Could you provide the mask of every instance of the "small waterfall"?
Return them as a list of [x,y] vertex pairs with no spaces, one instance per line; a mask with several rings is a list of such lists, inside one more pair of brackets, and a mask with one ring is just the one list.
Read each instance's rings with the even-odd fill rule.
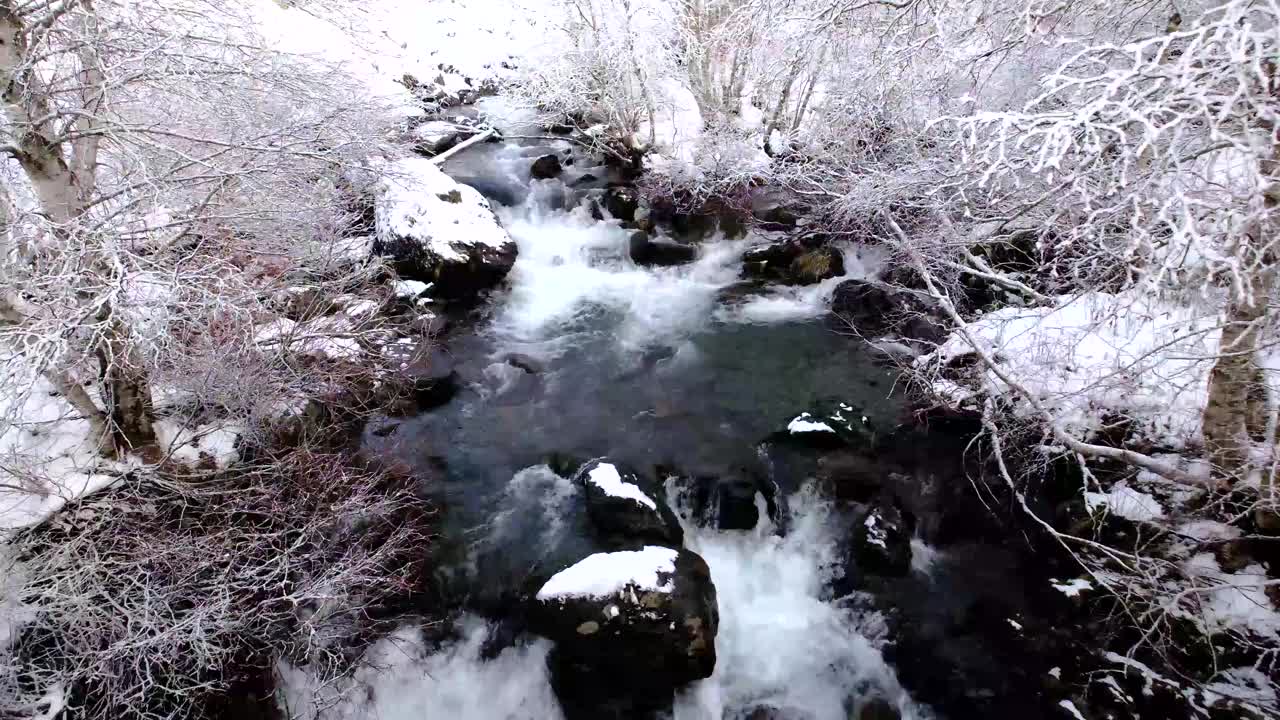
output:
[[[836,551],[838,524],[829,502],[808,488],[789,497],[790,531],[785,537],[776,535],[766,512],[754,531],[718,531],[693,525],[685,519],[686,545],[707,560],[716,587],[720,613],[716,670],[712,677],[691,686],[676,699],[675,720],[732,720],[762,709],[773,713],[765,717],[845,720],[866,700],[877,696],[900,708],[905,719],[919,716],[872,641],[881,631],[878,616],[846,609],[825,592],[841,567]],[[681,504],[678,494],[672,493],[676,505]]]

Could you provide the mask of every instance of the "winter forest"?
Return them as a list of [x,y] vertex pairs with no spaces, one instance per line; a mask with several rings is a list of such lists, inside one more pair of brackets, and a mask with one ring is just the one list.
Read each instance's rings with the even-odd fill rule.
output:
[[0,0],[0,717],[4,720],[1151,720],[1280,718],[1280,0]]

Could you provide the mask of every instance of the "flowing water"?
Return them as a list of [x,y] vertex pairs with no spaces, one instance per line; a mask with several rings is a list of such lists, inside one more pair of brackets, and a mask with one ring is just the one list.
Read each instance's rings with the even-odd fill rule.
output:
[[[507,144],[486,146],[449,170],[518,206],[501,209],[500,216],[521,250],[507,290],[493,299],[484,319],[449,342],[465,386],[449,405],[405,422],[384,437],[369,436],[368,442],[418,468],[431,468],[448,538],[455,539],[449,563],[459,593],[477,600],[517,587],[533,567],[562,567],[583,551],[574,544],[582,499],[574,485],[546,466],[549,457],[610,457],[647,471],[658,466],[710,473],[757,462],[757,443],[816,400],[835,397],[856,405],[875,422],[892,425],[901,407],[890,395],[894,376],[822,320],[835,281],[806,288],[777,288],[732,306],[719,300],[722,290],[738,281],[744,248],[765,238],[706,240],[695,263],[675,268],[638,268],[627,256],[627,232],[611,221],[595,221],[565,188],[578,171],[559,181],[528,181],[529,149]],[[848,529],[831,504],[802,482],[783,487],[788,517],[787,533],[776,533],[766,512],[754,531],[720,531],[693,523],[684,488],[669,480],[668,498],[686,526],[686,545],[707,559],[718,594],[721,621],[715,674],[680,693],[674,711],[676,720],[721,720],[771,709],[777,718],[848,719],[868,697],[885,698],[909,717],[920,716],[875,648],[885,631],[877,616],[849,598],[833,597],[832,587],[843,567],[836,543]],[[377,645],[359,679],[366,688],[322,712],[324,718],[496,720],[561,716],[546,676],[547,641],[522,638],[497,652],[483,652],[494,627],[470,615],[447,643],[431,643],[411,626]],[[292,708],[314,691],[303,671],[284,668]],[[863,273],[874,258],[855,247],[846,250],[850,275]]]

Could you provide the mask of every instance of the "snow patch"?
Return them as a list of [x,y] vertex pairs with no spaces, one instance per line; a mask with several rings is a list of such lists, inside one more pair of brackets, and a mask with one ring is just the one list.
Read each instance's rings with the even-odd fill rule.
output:
[[624,481],[614,465],[602,462],[588,473],[588,481],[605,492],[608,496],[630,499],[653,510],[657,509],[656,503],[635,484]]
[[813,417],[806,412],[791,420],[787,427],[788,432],[792,434],[800,434],[818,432],[833,433],[836,431],[825,423],[811,419]]
[[643,550],[601,553],[593,554],[551,577],[535,595],[539,601],[586,597],[606,597],[620,593],[629,587],[647,591],[668,593],[672,591],[677,551],[668,547],[646,546]]
[[1087,509],[1092,513],[1103,510],[1134,522],[1152,522],[1165,517],[1165,511],[1158,501],[1151,495],[1134,489],[1120,481],[1106,493],[1084,492]]
[[[1010,307],[991,312],[970,323],[969,330],[974,339],[1006,372],[1056,414],[1063,429],[1089,434],[1102,428],[1108,414],[1121,414],[1135,421],[1135,431],[1164,446],[1181,448],[1198,435],[1208,379],[1219,336],[1219,319],[1192,308],[1135,294],[1092,293],[1077,297],[1059,296],[1051,306],[1032,308]],[[1013,393],[992,371],[984,368],[974,387],[939,382],[934,391],[957,406],[970,399],[975,390],[995,397]],[[916,360],[917,367],[943,367],[973,351],[960,335],[953,335],[935,351]],[[1030,414],[1029,405],[1018,400],[1019,409]]]
[[1052,580],[1050,585],[1060,592],[1069,597],[1076,597],[1086,591],[1094,589],[1090,581],[1080,578],[1064,581]]

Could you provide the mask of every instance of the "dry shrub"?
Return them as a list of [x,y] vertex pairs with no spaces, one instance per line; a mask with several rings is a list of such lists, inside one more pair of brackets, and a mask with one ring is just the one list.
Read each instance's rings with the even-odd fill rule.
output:
[[352,465],[344,455],[304,448],[283,451],[248,468],[197,482],[179,482],[140,473],[122,480],[114,488],[66,509],[51,521],[14,539],[30,581],[22,590],[24,605],[40,608],[16,642],[17,684],[29,700],[57,687],[67,698],[69,717],[149,720],[214,717],[236,693],[230,690],[283,656],[323,673],[341,673],[367,643],[391,626],[419,590],[428,566],[433,512],[414,492],[412,476]]

